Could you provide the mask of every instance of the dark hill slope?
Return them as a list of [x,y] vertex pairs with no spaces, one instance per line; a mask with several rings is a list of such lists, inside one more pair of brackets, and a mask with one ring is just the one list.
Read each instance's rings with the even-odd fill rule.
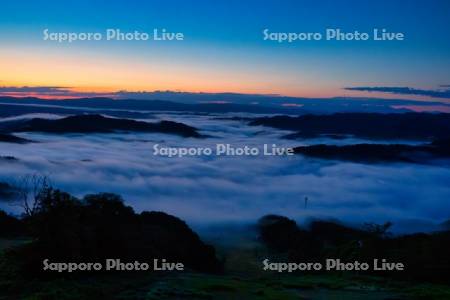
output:
[[339,113],[330,115],[306,115],[297,117],[281,116],[258,118],[253,120],[249,125],[260,125],[267,126],[279,129],[296,131],[296,133],[286,136],[289,138],[302,138],[315,137],[323,135],[352,135],[356,137],[374,139],[436,139],[447,138],[450,134],[450,114],[411,113],[397,114],[355,113]]
[[196,128],[180,123],[169,121],[162,121],[155,123],[150,123],[128,119],[122,119],[106,117],[96,114],[78,115],[55,120],[36,118],[22,121],[6,122],[1,125],[4,131],[17,132],[36,132],[57,133],[61,134],[66,133],[108,133],[120,131],[131,132],[149,132],[173,134],[185,137],[200,137],[201,135],[197,132]]

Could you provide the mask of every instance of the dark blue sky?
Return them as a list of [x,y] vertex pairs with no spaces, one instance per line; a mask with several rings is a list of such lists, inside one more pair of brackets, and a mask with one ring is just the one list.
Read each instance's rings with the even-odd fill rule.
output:
[[[167,89],[197,91],[230,91],[254,93],[273,93],[303,96],[360,95],[362,91],[346,91],[341,88],[351,86],[394,86],[431,89],[450,83],[450,1],[232,1],[96,1],[9,1],[2,4],[0,14],[0,67],[10,69],[15,61],[19,68],[3,76],[0,81],[12,85],[61,85],[93,90],[114,89],[140,90]],[[118,28],[124,31],[150,32],[155,28],[184,33],[185,40],[177,42],[110,42],[100,41],[65,44],[43,41],[41,32],[47,28],[53,32],[102,32],[108,28]],[[390,31],[405,33],[405,41],[306,41],[280,44],[275,41],[264,41],[262,31],[267,28],[272,32],[323,32],[328,28],[340,28],[346,32],[372,32],[373,28],[385,28]],[[82,74],[96,74],[89,82]]]

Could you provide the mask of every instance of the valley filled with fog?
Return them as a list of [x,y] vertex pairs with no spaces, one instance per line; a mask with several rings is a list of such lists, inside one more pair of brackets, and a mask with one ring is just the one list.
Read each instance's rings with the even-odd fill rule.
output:
[[[138,120],[148,122],[165,120],[178,122],[197,128],[203,138],[183,137],[169,134],[132,132],[55,134],[34,132],[22,132],[14,135],[33,142],[24,144],[14,143],[0,143],[0,156],[17,158],[0,160],[0,182],[13,183],[28,174],[40,174],[48,176],[53,186],[77,196],[100,192],[116,193],[122,196],[127,204],[138,210],[153,210],[162,211],[178,216],[194,226],[248,223],[266,214],[278,214],[288,216],[302,223],[313,218],[331,218],[353,223],[393,221],[393,231],[404,232],[435,229],[450,217],[450,209],[447,202],[450,197],[450,164],[444,160],[423,164],[396,162],[371,164],[319,159],[300,155],[286,156],[225,156],[207,155],[176,157],[164,157],[154,153],[154,144],[166,147],[208,147],[215,148],[217,144],[228,144],[233,147],[249,146],[262,149],[264,144],[275,144],[281,147],[293,147],[316,144],[330,144],[341,145],[365,142],[374,142],[351,137],[334,139],[324,137],[292,140],[283,137],[291,132],[262,126],[250,126],[248,120],[256,115],[239,113],[220,114],[154,113]],[[24,120],[38,117],[55,120],[64,116],[54,114],[31,114],[0,119],[0,123],[19,119]],[[0,208],[18,214],[19,208],[6,199],[0,202]],[[383,142],[417,144],[417,141],[391,141]]]

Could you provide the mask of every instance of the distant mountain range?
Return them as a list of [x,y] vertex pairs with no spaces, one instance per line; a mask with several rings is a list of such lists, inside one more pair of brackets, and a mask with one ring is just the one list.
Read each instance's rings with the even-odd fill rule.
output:
[[421,101],[405,99],[391,99],[367,97],[342,97],[320,98],[310,98],[286,96],[275,94],[248,94],[224,92],[220,93],[194,92],[164,91],[142,92],[135,92],[121,91],[114,94],[119,99],[159,100],[190,104],[207,103],[227,103],[263,106],[274,108],[279,108],[283,106],[292,109],[300,108],[311,113],[317,113],[321,114],[325,113],[348,112],[396,112],[409,111],[424,108],[428,111],[433,111],[450,112],[450,104],[448,100],[442,99],[435,101]]
[[[0,104],[17,104],[35,106],[38,111],[37,105],[52,108],[61,113],[65,113],[64,109],[87,109],[106,110],[112,113],[119,113],[123,111],[138,113],[149,111],[166,111],[181,112],[214,113],[241,112],[267,114],[290,114],[295,115],[308,113],[317,114],[327,114],[339,112],[360,112],[393,113],[409,112],[420,107],[425,107],[427,111],[450,110],[450,105],[440,102],[430,102],[407,100],[402,100],[367,98],[307,98],[285,97],[274,95],[248,95],[228,93],[210,94],[196,93],[192,94],[186,93],[173,93],[169,95],[165,93],[153,94],[154,100],[95,98],[87,98],[56,100],[48,100],[30,97],[21,98],[11,97],[0,97]],[[0,109],[0,117],[11,115],[18,112],[19,108],[10,106]]]
[[146,112],[159,111],[182,112],[207,113],[222,113],[237,112],[267,114],[277,113],[280,114],[299,114],[305,111],[299,108],[270,107],[259,105],[255,105],[224,103],[219,104],[214,103],[187,104],[168,101],[152,100],[116,100],[108,98],[85,98],[66,100],[45,100],[37,98],[26,98],[0,97],[0,117],[4,117],[27,113],[33,113],[40,112],[70,114],[84,112],[87,110],[96,110],[97,113],[105,113],[117,116],[132,117],[139,117]]

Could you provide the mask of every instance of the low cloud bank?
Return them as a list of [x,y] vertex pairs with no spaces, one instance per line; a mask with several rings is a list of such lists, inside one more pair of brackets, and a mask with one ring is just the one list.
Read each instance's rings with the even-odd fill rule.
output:
[[[23,175],[37,172],[49,175],[56,187],[78,196],[89,193],[110,192],[122,195],[126,201],[138,210],[161,210],[196,224],[228,222],[248,222],[269,213],[281,214],[299,220],[311,217],[331,217],[350,222],[421,220],[425,222],[439,222],[450,218],[450,208],[447,203],[450,198],[450,166],[402,164],[372,165],[328,162],[296,156],[292,157],[224,157],[209,156],[174,158],[155,156],[151,152],[154,144],[176,147],[213,147],[217,143],[228,143],[239,146],[245,145],[260,146],[265,143],[275,143],[280,146],[298,146],[305,143],[280,139],[286,132],[259,127],[250,127],[239,121],[214,119],[206,116],[180,116],[159,115],[160,118],[176,120],[202,129],[204,133],[215,137],[201,140],[158,134],[115,134],[65,135],[61,136],[32,133],[20,133],[22,137],[40,142],[25,145],[1,144],[0,156],[15,156],[19,161],[1,162],[0,181],[10,181]],[[2,202],[0,208],[12,208]],[[305,208],[305,196],[308,200]]]

